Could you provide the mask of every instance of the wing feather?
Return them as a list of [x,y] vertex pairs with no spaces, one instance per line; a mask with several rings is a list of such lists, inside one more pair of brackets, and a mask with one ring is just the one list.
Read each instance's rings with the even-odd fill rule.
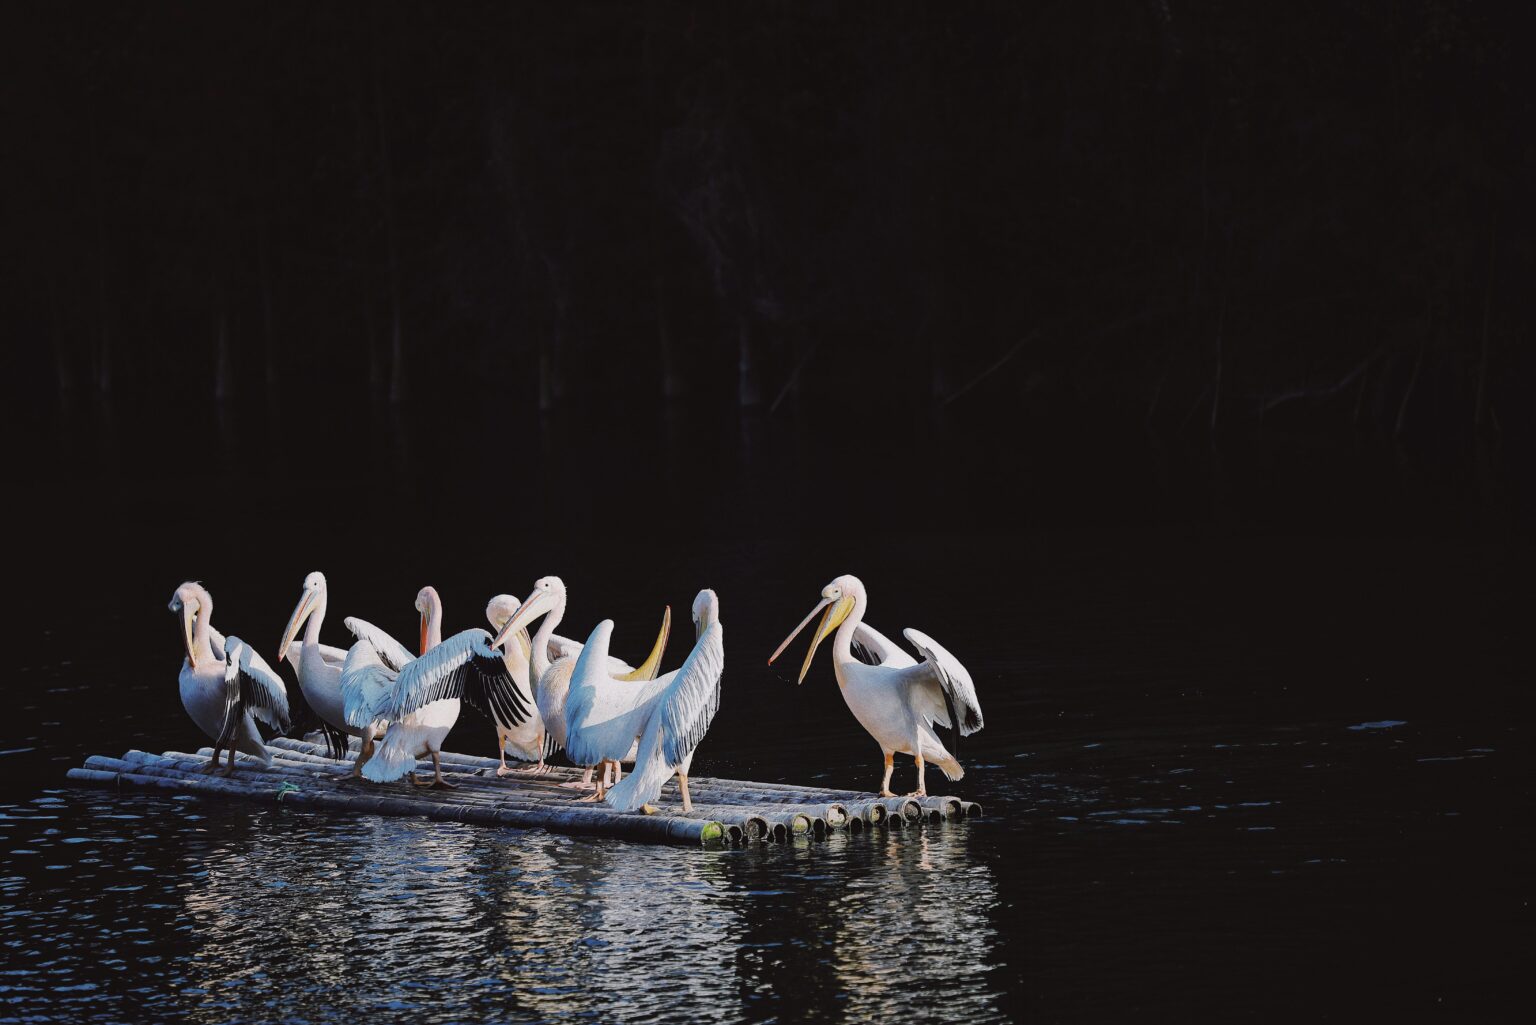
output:
[[681,668],[674,674],[647,719],[638,750],[634,770],[607,792],[606,800],[609,805],[623,811],[632,811],[658,799],[665,784],[676,772],[685,770],[694,752],[706,733],[718,708],[723,667],[723,629],[718,619],[708,627]]
[[227,663],[236,666],[240,692],[239,701],[253,717],[278,731],[286,731],[289,726],[289,709],[285,685],[271,667],[253,648],[232,635],[226,642]]
[[[552,634],[548,646],[548,656],[551,663],[566,657],[574,659],[580,656],[583,646],[582,642]],[[610,675],[622,676],[633,671],[635,667],[610,654],[607,658],[606,666]]]
[[863,649],[871,658],[863,659],[871,664],[899,668],[904,668],[916,665],[916,660],[908,653],[867,623],[859,623],[854,632],[853,641],[856,646]]
[[653,716],[662,738],[661,751],[668,765],[679,765],[695,750],[707,732],[718,709],[723,668],[723,625],[717,621],[710,625],[661,697]]
[[970,674],[956,658],[929,636],[913,628],[908,628],[902,632],[908,641],[920,650],[925,657],[924,668],[928,669],[942,692],[942,697],[948,699],[957,713],[959,733],[964,736],[972,734],[983,728],[983,716]]
[[407,648],[384,631],[370,623],[355,617],[347,617],[344,622],[349,631],[360,641],[367,641],[372,647],[382,664],[398,673],[415,658]]
[[398,673],[387,667],[369,640],[363,639],[354,644],[349,651],[342,670],[340,685],[343,701],[343,715],[348,725],[363,730],[370,724],[387,718],[387,711]]
[[507,670],[502,655],[490,648],[491,635],[482,629],[473,628],[454,635],[405,667],[396,679],[388,716],[393,720],[398,720],[436,701],[451,699],[463,699],[502,724],[516,726],[527,720],[529,703],[519,691],[516,681]]

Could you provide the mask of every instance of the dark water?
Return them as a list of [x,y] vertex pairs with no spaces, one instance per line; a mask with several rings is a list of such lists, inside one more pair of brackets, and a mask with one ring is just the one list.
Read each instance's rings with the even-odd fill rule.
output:
[[[7,781],[0,816],[0,1021],[679,1020],[1001,1020],[1475,1018],[1504,1012],[1531,948],[1529,660],[1515,606],[1531,566],[1528,548],[1480,502],[1463,502],[1373,453],[1342,453],[1308,467],[1252,449],[1224,463],[1132,449],[1099,460],[987,448],[985,426],[887,424],[829,433],[814,423],[652,422],[595,433],[482,425],[393,435],[381,424],[369,456],[323,425],[252,418],[200,441],[154,422],[63,425],[50,451],[92,471],[32,478],[13,660],[0,754]],[[983,802],[988,816],[963,825],[701,853],[547,835],[66,788],[61,776],[86,755],[200,743],[177,701],[178,628],[164,606],[180,579],[201,577],[216,597],[215,624],[271,651],[309,569],[330,577],[332,644],[353,611],[409,636],[415,590],[432,582],[444,595],[448,630],[479,623],[486,597],[559,572],[572,590],[567,633],[614,616],[617,652],[642,650],[664,601],[682,609],[700,585],[718,589],[729,634],[723,706],[695,772],[843,786],[874,786],[881,762],[839,697],[824,654],[804,686],[763,660],[838,572],[861,574],[872,595],[870,621],[892,635],[910,624],[931,633],[971,667],[988,725],[958,748],[967,778],[932,788]],[[309,433],[346,471],[288,473]],[[450,746],[490,754],[489,728],[466,717]],[[217,501],[182,501],[180,485],[204,487]],[[911,762],[898,760],[897,788],[911,788]]]

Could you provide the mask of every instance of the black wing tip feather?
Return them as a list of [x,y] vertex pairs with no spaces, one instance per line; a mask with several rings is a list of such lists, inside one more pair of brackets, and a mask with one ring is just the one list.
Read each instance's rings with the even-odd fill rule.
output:
[[504,727],[513,727],[521,725],[528,720],[530,711],[529,704],[520,693],[515,680],[506,670],[505,663],[499,655],[489,656],[478,654],[471,656],[467,668],[474,673],[474,685],[464,687],[466,698],[474,705],[489,714],[495,722]]
[[950,754],[958,756],[960,747],[959,738],[971,731],[965,728],[966,722],[963,722],[956,704],[952,697],[948,686],[939,687],[945,706],[946,712],[954,733],[951,743],[954,749]]
[[322,720],[320,728],[325,740],[328,757],[334,760],[344,760],[348,754],[349,739],[347,734],[343,731]]
[[880,665],[880,660],[870,648],[854,639],[851,643],[852,650],[858,660],[868,665]]

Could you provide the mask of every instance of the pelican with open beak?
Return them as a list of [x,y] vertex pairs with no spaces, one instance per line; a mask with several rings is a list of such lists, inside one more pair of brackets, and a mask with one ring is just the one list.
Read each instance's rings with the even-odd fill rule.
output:
[[[885,763],[880,794],[889,797],[894,753],[914,756],[918,786],[912,796],[926,796],[925,763],[932,760],[952,781],[963,777],[963,769],[934,731],[934,725],[951,727],[950,705],[956,710],[960,735],[970,735],[983,727],[982,714],[969,673],[949,652],[926,635],[909,627],[903,634],[925,657],[921,663],[862,621],[868,607],[864,584],[854,576],[842,575],[823,588],[821,601],[767,660],[772,664],[819,612],[821,617],[796,683],[804,682],[820,643],[833,636],[833,668],[846,703],[859,722],[880,745]],[[869,657],[866,661],[854,655],[855,645]]]

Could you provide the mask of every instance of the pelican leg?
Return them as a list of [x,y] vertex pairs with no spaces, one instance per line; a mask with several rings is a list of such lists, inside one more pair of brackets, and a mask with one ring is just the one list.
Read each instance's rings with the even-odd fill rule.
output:
[[677,773],[679,786],[682,798],[682,805],[684,813],[688,813],[692,811],[691,800],[688,785],[688,780],[687,773]]
[[612,762],[613,770],[613,783],[616,784],[622,780],[623,773],[621,762],[616,760]]
[[362,741],[359,754],[354,763],[351,775],[355,778],[360,778],[362,768],[373,755],[375,751],[375,743],[373,727],[369,725],[362,734]]
[[497,732],[498,748],[498,752],[500,764],[496,771],[497,778],[501,778],[506,776],[515,771],[507,766],[505,752],[506,736],[504,732],[498,728]]
[[216,742],[212,754],[207,764],[204,766],[202,771],[212,773],[218,771],[219,762],[222,749]]
[[456,789],[457,785],[448,782],[443,778],[439,751],[433,749],[430,753],[433,764],[435,773],[431,786],[437,788]]
[[916,790],[906,796],[917,797],[923,797],[927,796],[925,781],[925,759],[920,755],[914,755],[915,761],[918,785]]
[[590,790],[594,788],[592,780],[594,768],[590,766],[586,768],[582,778],[580,781],[569,782],[560,784],[561,788],[580,790]]
[[881,786],[879,793],[881,797],[891,797],[895,796],[890,789],[890,783],[894,765],[893,751],[883,751],[884,763],[884,773]]
[[[542,754],[537,763],[533,765],[509,770],[513,773],[526,774],[539,774],[547,771],[548,767]],[[535,745],[541,753],[544,749],[545,736],[542,730],[535,739]]]
[[607,781],[606,774],[600,776],[595,792],[584,797],[578,799],[578,803],[590,803],[601,802],[606,795],[607,787]]

